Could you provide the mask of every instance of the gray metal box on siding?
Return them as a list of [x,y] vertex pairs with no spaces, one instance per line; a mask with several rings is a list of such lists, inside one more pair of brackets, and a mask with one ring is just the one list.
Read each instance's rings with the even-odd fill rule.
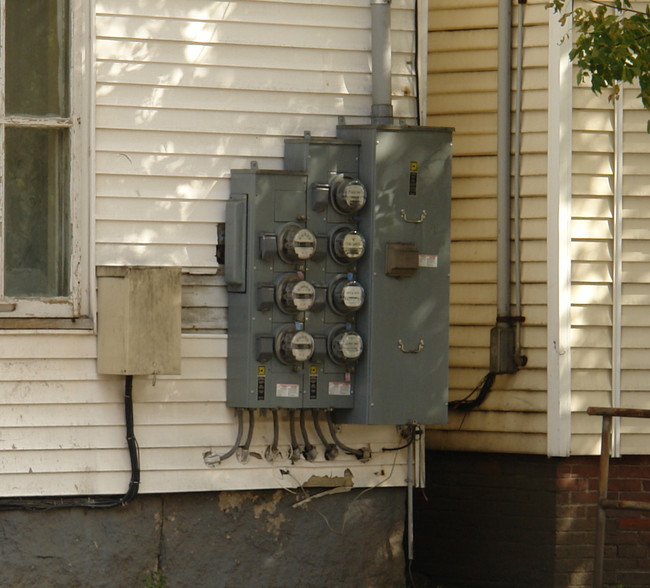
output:
[[361,142],[360,177],[368,189],[369,204],[360,216],[360,229],[369,241],[368,251],[359,264],[359,280],[368,285],[366,303],[358,314],[358,329],[369,351],[362,356],[356,371],[357,395],[353,410],[337,412],[337,420],[368,424],[396,424],[414,421],[425,424],[447,423],[451,174],[451,128],[369,126],[339,126],[337,136],[342,139]]
[[163,374],[181,374],[181,267],[153,267],[99,266],[97,270],[98,302],[98,373],[105,374],[140,375]]
[[293,172],[251,169],[247,170],[231,170],[231,196],[227,204],[225,278],[228,290],[228,355],[227,406],[246,408],[301,408],[305,387],[305,367],[301,365],[288,365],[279,360],[275,347],[276,334],[284,329],[289,329],[300,321],[290,314],[280,311],[275,300],[275,288],[279,279],[293,272],[305,270],[303,263],[292,264],[282,259],[277,252],[277,237],[288,226],[304,227],[306,219],[306,174]]

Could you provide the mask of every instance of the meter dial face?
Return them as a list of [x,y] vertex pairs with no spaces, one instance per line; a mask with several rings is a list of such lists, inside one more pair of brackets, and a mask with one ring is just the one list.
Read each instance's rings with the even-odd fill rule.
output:
[[338,176],[332,184],[331,191],[331,199],[333,207],[339,212],[345,214],[354,214],[361,210],[364,206],[367,200],[367,193],[365,187],[359,180],[345,176]]
[[364,237],[352,227],[344,225],[335,229],[330,236],[330,251],[333,258],[338,262],[342,264],[346,264],[354,262],[361,258],[365,252],[366,243]]
[[276,355],[281,362],[287,364],[292,364],[301,363],[309,360],[314,352],[314,340],[312,336],[305,331],[297,330],[292,326],[286,326],[280,330],[276,336],[275,345]]
[[331,358],[336,364],[349,366],[355,363],[360,357],[363,351],[363,342],[361,336],[354,331],[342,327],[330,333],[328,349]]
[[346,277],[342,277],[332,283],[328,292],[330,305],[335,312],[342,315],[353,313],[359,311],[363,305],[365,298],[365,291],[362,285],[355,280],[350,279]]
[[316,291],[313,285],[307,281],[302,279],[297,273],[284,275],[276,286],[276,302],[282,311],[289,314],[307,311],[311,309],[315,301]]
[[288,263],[295,263],[310,259],[314,254],[316,250],[316,237],[311,231],[299,225],[292,223],[283,227],[279,235],[278,242],[278,253],[282,260]]

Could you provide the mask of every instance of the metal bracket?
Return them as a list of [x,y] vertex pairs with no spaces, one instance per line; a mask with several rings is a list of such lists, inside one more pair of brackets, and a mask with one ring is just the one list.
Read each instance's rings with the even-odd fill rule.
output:
[[400,209],[400,215],[403,221],[409,223],[419,224],[423,222],[427,215],[427,211],[426,210],[422,210],[420,218],[416,220],[407,218],[406,213],[404,209]]
[[420,339],[418,346],[416,349],[409,350],[405,348],[403,341],[399,339],[397,344],[399,349],[404,353],[419,353],[423,350],[424,346],[424,343],[422,339]]

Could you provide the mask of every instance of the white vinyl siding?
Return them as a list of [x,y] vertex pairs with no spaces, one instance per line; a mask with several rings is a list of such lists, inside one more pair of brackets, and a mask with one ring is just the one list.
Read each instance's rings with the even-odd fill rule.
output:
[[[455,127],[453,151],[451,280],[450,399],[464,398],[489,370],[489,331],[496,321],[496,188],[497,35],[498,0],[468,0],[462,1],[430,0],[427,124]],[[522,294],[523,314],[526,318],[522,331],[522,342],[529,365],[514,376],[498,376],[488,398],[480,409],[467,413],[451,412],[449,428],[428,433],[428,447],[435,448],[507,452],[546,453],[546,185],[548,17],[542,1],[525,5],[521,180]],[[516,32],[513,27],[513,65],[515,61]],[[513,8],[513,26],[518,22],[516,4]]]
[[[203,452],[223,453],[233,445],[237,431],[234,410],[225,407],[227,299],[223,277],[215,259],[216,224],[224,221],[231,168],[248,168],[254,159],[263,168],[280,168],[285,138],[311,131],[313,135],[334,136],[340,115],[350,122],[368,122],[371,104],[370,51],[370,6],[366,0],[330,0],[326,6],[314,0],[267,0],[207,3],[201,0],[96,1],[95,34],[95,201],[96,265],[174,265],[183,266],[182,375],[134,378],[134,418],[142,471],[143,493],[295,487],[315,476],[345,477],[350,470],[354,486],[405,485],[406,452],[382,452],[382,448],[404,443],[395,427],[342,426],[340,440],[352,447],[370,446],[374,457],[366,464],[342,453],[335,461],[325,462],[321,447],[316,463],[288,461],[289,437],[285,411],[281,416],[279,447],[283,457],[273,464],[259,458],[272,440],[271,415],[257,416],[250,460],[241,464],[235,456],[217,467],[205,466]],[[90,331],[2,331],[0,345],[0,401],[3,405],[0,450],[2,496],[124,493],[129,483],[129,458],[125,439],[123,378],[97,375],[97,337]],[[416,113],[414,62],[414,13],[412,0],[393,0],[393,87],[395,114],[413,123]],[[311,443],[318,444],[310,417],[307,422]]]
[[[244,1],[235,3],[167,2],[162,9],[153,0],[133,5],[115,0],[97,2],[97,264],[168,264],[209,271],[215,267],[216,223],[223,220],[230,168],[246,168],[255,159],[261,168],[280,168],[284,137],[300,135],[307,129],[315,136],[333,136],[339,116],[345,116],[348,123],[367,121],[371,106],[369,66],[370,32],[370,7],[363,1],[330,3],[324,6],[314,1]],[[412,2],[402,0],[392,5],[393,81],[396,117],[414,118],[416,112],[412,58],[414,42]]]

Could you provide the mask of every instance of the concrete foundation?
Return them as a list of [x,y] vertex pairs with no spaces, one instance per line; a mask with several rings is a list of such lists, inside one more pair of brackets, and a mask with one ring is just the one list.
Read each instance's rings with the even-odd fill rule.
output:
[[[284,490],[141,496],[125,507],[107,510],[62,509],[39,513],[9,511],[1,513],[0,586],[97,587],[200,587],[255,586],[261,587],[330,586],[397,586],[405,584],[403,543],[405,510],[405,489],[378,488],[370,491],[357,490],[315,498],[300,505],[307,495],[301,492],[292,494]],[[309,489],[312,496],[323,490]]]

